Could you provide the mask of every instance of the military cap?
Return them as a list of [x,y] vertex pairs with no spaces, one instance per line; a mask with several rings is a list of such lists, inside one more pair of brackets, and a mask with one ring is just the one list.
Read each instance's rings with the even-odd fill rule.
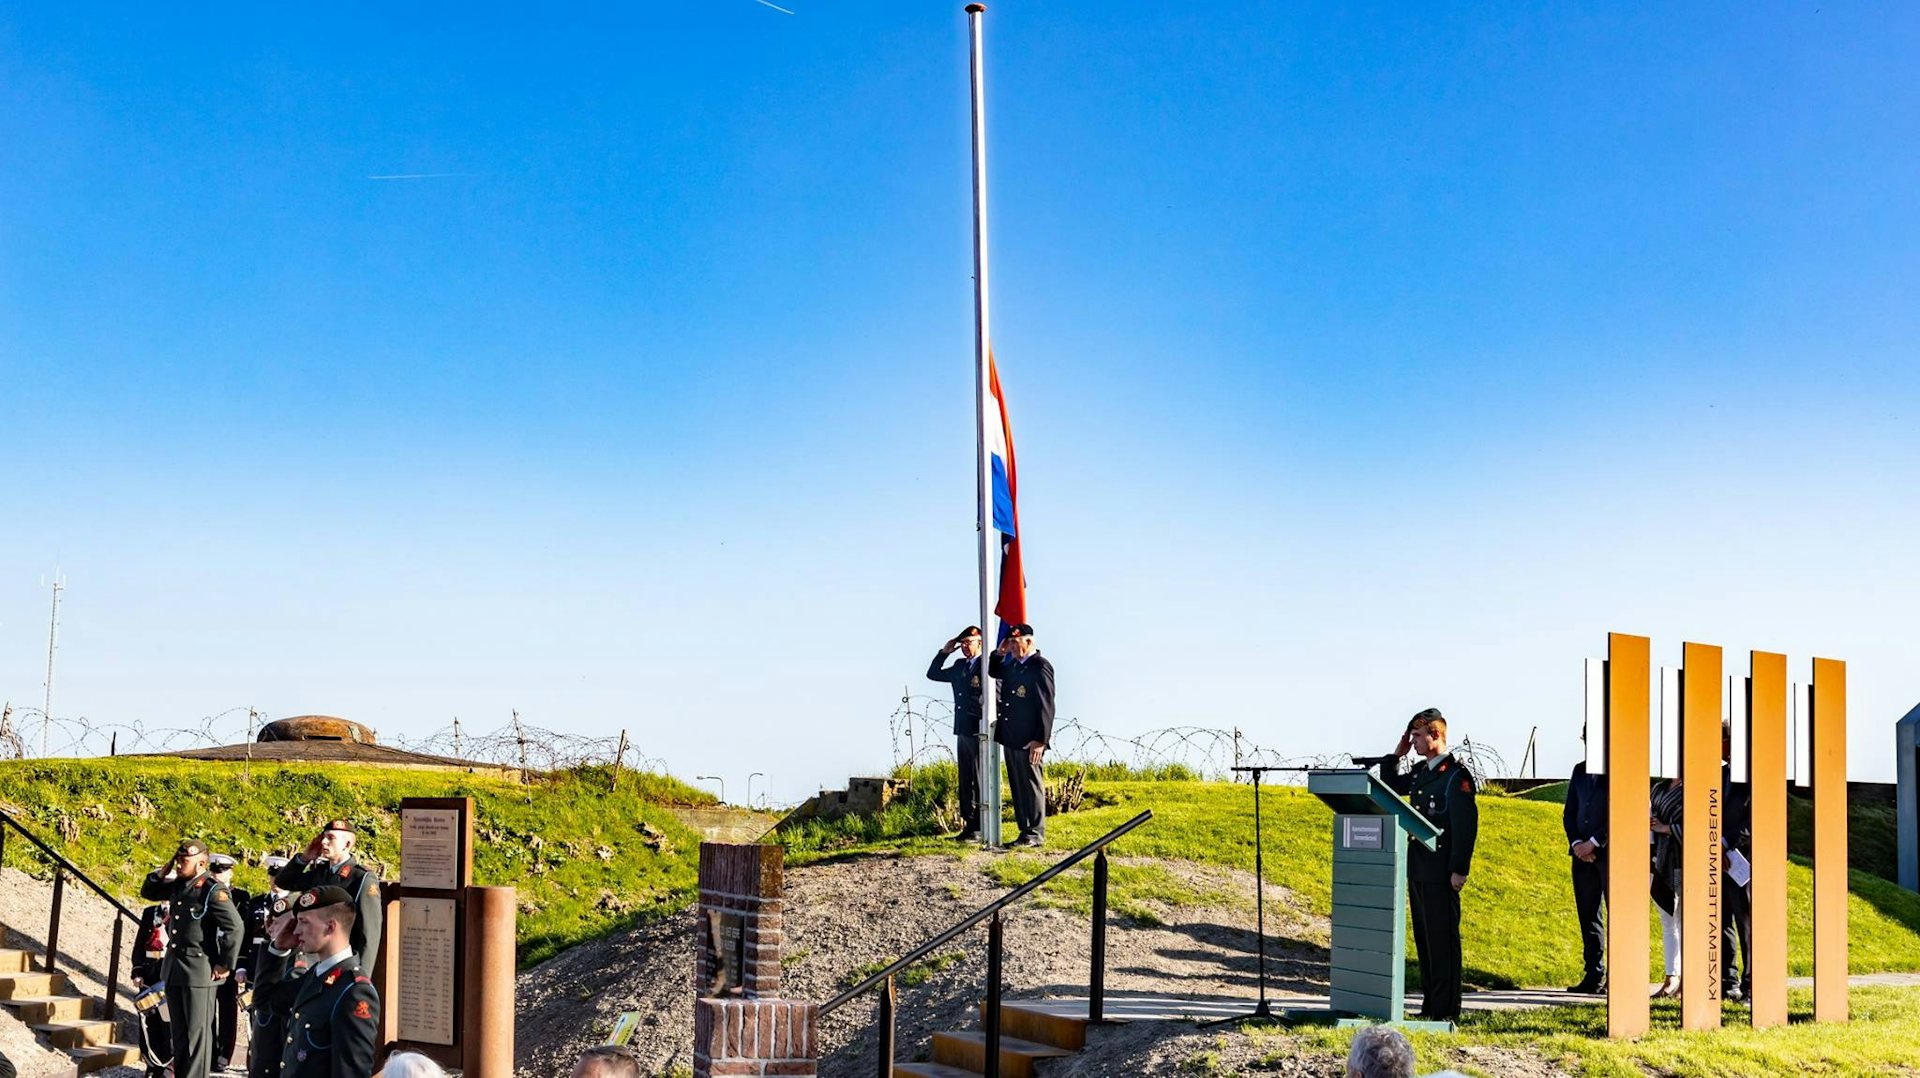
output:
[[175,857],[202,855],[208,852],[205,844],[197,839],[188,838],[182,841],[176,851]]
[[1409,722],[1414,725],[1425,723],[1438,719],[1444,722],[1445,718],[1439,709],[1429,707],[1415,714]]
[[1032,625],[1025,623],[1018,623],[1011,626],[1008,631],[1010,636],[1031,636],[1035,634]]
[[268,872],[276,874],[289,863],[289,858],[283,855],[274,854],[263,856],[261,864]]
[[213,854],[210,858],[211,871],[218,873],[232,870],[236,865],[236,859],[226,854]]
[[320,909],[337,905],[350,905],[353,901],[353,897],[346,889],[333,885],[323,885],[301,893],[296,900],[296,907],[301,911]]
[[270,904],[270,912],[272,916],[277,917],[285,914],[293,907],[295,895],[283,895],[273,898]]
[[355,830],[348,821],[342,818],[337,818],[327,822],[322,830],[327,831],[333,831],[344,832],[348,834],[356,834]]
[[982,635],[981,629],[976,625],[969,625],[955,635],[954,640],[961,640]]

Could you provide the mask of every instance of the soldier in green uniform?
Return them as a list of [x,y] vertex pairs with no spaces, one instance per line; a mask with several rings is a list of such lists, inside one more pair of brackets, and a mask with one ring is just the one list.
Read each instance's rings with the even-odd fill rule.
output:
[[371,975],[378,961],[383,922],[380,880],[371,870],[358,862],[353,853],[358,835],[345,819],[333,819],[273,877],[275,887],[292,892],[304,891],[324,885],[336,886],[348,892],[357,912],[353,924],[353,947],[358,964]]
[[288,1014],[302,985],[307,963],[299,951],[294,924],[293,896],[283,895],[270,899],[263,931],[264,939],[255,959],[255,971],[249,1008],[250,1030],[248,1058],[248,1078],[279,1078]]
[[1393,752],[1395,761],[1413,750],[1423,759],[1403,775],[1389,772],[1384,780],[1441,831],[1434,851],[1410,840],[1407,864],[1408,890],[1422,993],[1421,1018],[1454,1021],[1461,1008],[1460,894],[1468,879],[1477,832],[1476,784],[1469,770],[1447,750],[1447,722],[1438,710],[1429,708],[1415,715]]
[[182,841],[171,863],[147,875],[140,892],[145,900],[167,903],[168,940],[162,969],[170,1019],[174,1078],[208,1078],[214,1058],[214,992],[216,984],[225,980],[235,966],[244,938],[244,922],[227,887],[208,874],[209,858],[206,846],[196,839]]
[[313,964],[302,978],[290,1006],[281,1054],[281,1078],[368,1078],[374,1069],[380,1020],[380,1003],[377,991],[356,958],[350,939],[355,915],[352,894],[336,885],[323,885],[304,892],[295,899],[295,933],[300,949],[313,957]]

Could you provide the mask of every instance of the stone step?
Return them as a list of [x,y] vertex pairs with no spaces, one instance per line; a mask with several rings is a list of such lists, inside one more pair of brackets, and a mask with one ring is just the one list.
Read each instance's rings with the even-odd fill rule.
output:
[[102,1020],[79,1019],[70,1021],[58,1021],[33,1024],[29,1027],[45,1037],[56,1048],[69,1049],[108,1045],[113,1041],[113,1023]]
[[69,980],[65,974],[56,972],[14,972],[0,974],[0,1000],[24,997],[43,997],[69,994]]
[[90,1073],[114,1066],[142,1066],[141,1050],[134,1044],[117,1043],[88,1046],[66,1050],[81,1074]]
[[[984,1074],[986,1054],[985,1034],[981,1031],[944,1031],[934,1033],[932,1039],[932,1061],[970,1069]],[[1034,1078],[1036,1064],[1039,1060],[1072,1056],[1073,1052],[1051,1045],[1002,1034],[999,1045],[1000,1071],[1002,1078]]]
[[0,1000],[0,1006],[10,1011],[23,1022],[30,1025],[75,1020],[92,1017],[95,1002],[85,997],[70,995],[63,996],[22,997]]
[[941,1063],[921,1062],[919,1063],[895,1063],[892,1072],[895,1078],[981,1078],[982,1072]]
[[[1004,1036],[1009,1035],[1071,1051],[1077,1051],[1085,1047],[1087,1027],[1090,1023],[1087,1018],[1058,1014],[1046,1009],[1014,1003],[1003,1003],[1001,1007],[1001,1031]],[[983,1023],[987,1012],[986,1005],[983,1001],[978,1009]]]

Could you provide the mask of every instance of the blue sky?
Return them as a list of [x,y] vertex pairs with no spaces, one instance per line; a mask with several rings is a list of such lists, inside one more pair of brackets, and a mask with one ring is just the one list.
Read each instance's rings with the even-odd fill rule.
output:
[[[0,509],[0,696],[37,706],[45,649],[45,572],[68,574],[56,713],[172,727],[236,706],[359,717],[391,735],[508,718],[590,734],[622,729],[681,775],[768,773],[777,800],[888,764],[887,714],[972,606],[971,281],[964,20],[958,3],[704,3],[183,13],[14,6],[0,21]],[[1611,629],[1649,633],[1668,664],[1686,639],[1851,661],[1854,777],[1890,779],[1891,722],[1920,700],[1915,645],[1920,313],[1920,19],[1906,6],[1517,5],[1442,12],[1249,4],[1004,3],[988,12],[995,335],[1019,444],[1032,618],[1061,674],[1061,713],[1117,735],[1196,723],[1301,754],[1383,746],[1410,711],[1433,704],[1512,759],[1537,723],[1547,771],[1575,758],[1581,667]]]

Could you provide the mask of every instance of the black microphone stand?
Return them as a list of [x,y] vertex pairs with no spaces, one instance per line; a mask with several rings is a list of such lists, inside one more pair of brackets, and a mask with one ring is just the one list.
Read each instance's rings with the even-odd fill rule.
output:
[[1307,772],[1316,769],[1302,766],[1245,765],[1232,767],[1230,771],[1250,774],[1254,793],[1258,977],[1258,1003],[1251,1013],[1213,1020],[1202,1025],[1206,1026],[1253,1021],[1271,1023],[1280,1020],[1271,1008],[1267,995],[1267,957],[1264,924],[1264,886],[1261,789],[1261,777],[1268,772]]

